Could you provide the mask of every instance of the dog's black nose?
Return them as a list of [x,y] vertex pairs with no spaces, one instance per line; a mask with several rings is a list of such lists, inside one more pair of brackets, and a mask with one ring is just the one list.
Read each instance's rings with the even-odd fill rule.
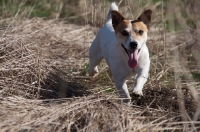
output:
[[136,49],[138,44],[137,42],[130,42],[130,48],[132,49]]

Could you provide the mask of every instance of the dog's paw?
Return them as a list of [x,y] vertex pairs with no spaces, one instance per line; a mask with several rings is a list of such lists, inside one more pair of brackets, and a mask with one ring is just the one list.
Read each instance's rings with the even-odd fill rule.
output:
[[135,91],[134,89],[133,93],[140,96],[143,96],[143,94],[142,90]]
[[97,73],[99,72],[97,67],[96,67],[93,69],[89,68],[88,72],[89,74],[89,76],[93,76]]

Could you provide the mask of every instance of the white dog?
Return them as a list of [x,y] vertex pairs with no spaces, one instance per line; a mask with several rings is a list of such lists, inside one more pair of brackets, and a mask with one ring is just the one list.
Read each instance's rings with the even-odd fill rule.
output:
[[130,99],[129,90],[128,92],[126,81],[129,78],[133,76],[135,70],[137,74],[135,84],[133,88],[133,92],[139,95],[143,95],[142,89],[147,79],[150,66],[149,52],[146,44],[147,38],[147,34],[151,21],[151,17],[152,11],[148,10],[144,11],[138,18],[137,20],[126,20],[118,11],[118,6],[114,3],[112,3],[107,18],[106,23],[102,29],[98,32],[96,37],[92,43],[89,52],[89,58],[90,64],[88,72],[91,77],[98,72],[97,66],[104,57],[107,63],[110,68],[116,86],[119,93],[122,98]]

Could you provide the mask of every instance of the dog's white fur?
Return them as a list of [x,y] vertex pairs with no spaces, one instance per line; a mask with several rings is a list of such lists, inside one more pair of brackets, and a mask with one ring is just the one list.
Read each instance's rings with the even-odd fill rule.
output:
[[[127,23],[127,28],[122,30],[130,31],[130,35],[125,39],[119,35],[120,33],[113,28],[112,17],[112,11],[118,12],[118,8],[116,4],[112,2],[107,18],[106,23],[103,28],[100,29],[91,45],[89,52],[89,58],[90,64],[89,69],[88,71],[90,76],[93,76],[96,72],[97,74],[98,70],[97,66],[104,57],[107,63],[110,68],[116,86],[119,93],[122,98],[130,98],[129,92],[127,87],[126,80],[133,76],[134,74],[134,70],[135,70],[137,74],[136,77],[136,81],[134,86],[133,87],[133,91],[134,93],[139,95],[143,95],[142,88],[143,90],[143,86],[147,80],[150,65],[149,52],[147,46],[146,46],[148,26],[146,26],[147,30],[146,33],[144,30],[144,35],[137,40],[137,36],[135,39],[133,35],[132,35],[134,31],[131,30],[135,29],[134,30],[138,28],[136,23],[136,27],[133,28],[131,22]],[[130,42],[131,42],[134,41],[138,42],[137,49],[140,49],[138,56],[138,64],[136,68],[135,69],[130,68],[127,63],[128,58],[127,54],[121,45],[122,43],[126,49],[130,49]]]

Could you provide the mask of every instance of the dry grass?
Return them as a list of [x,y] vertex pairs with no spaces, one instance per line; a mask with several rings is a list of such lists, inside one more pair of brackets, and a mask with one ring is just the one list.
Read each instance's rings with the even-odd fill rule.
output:
[[[104,131],[200,131],[200,125],[199,119],[200,109],[199,93],[200,79],[200,61],[199,56],[200,50],[199,39],[200,32],[199,28],[200,24],[199,18],[197,10],[200,3],[196,1],[192,1],[188,4],[181,2],[170,2],[153,4],[150,2],[144,4],[134,1],[124,0],[121,4],[120,10],[130,18],[135,18],[141,12],[143,8],[150,8],[154,10],[154,17],[149,35],[148,46],[151,53],[151,70],[150,77],[144,89],[144,97],[139,97],[132,95],[132,105],[128,106],[122,103],[118,96],[111,78],[107,74],[105,62],[101,62],[100,73],[92,79],[87,76],[88,60],[88,49],[96,33],[103,22],[110,4],[104,1],[94,4],[84,1],[81,9],[85,14],[85,24],[81,25],[67,24],[67,21],[55,20],[45,20],[37,18],[19,20],[21,14],[17,14],[12,18],[6,18],[1,21],[0,34],[0,61],[1,65],[0,72],[0,130],[3,131]],[[182,10],[186,14],[185,18],[181,17],[180,13]],[[131,80],[127,82],[130,90],[133,82]],[[92,20],[89,20],[90,13]],[[88,11],[85,5],[88,5]]]

